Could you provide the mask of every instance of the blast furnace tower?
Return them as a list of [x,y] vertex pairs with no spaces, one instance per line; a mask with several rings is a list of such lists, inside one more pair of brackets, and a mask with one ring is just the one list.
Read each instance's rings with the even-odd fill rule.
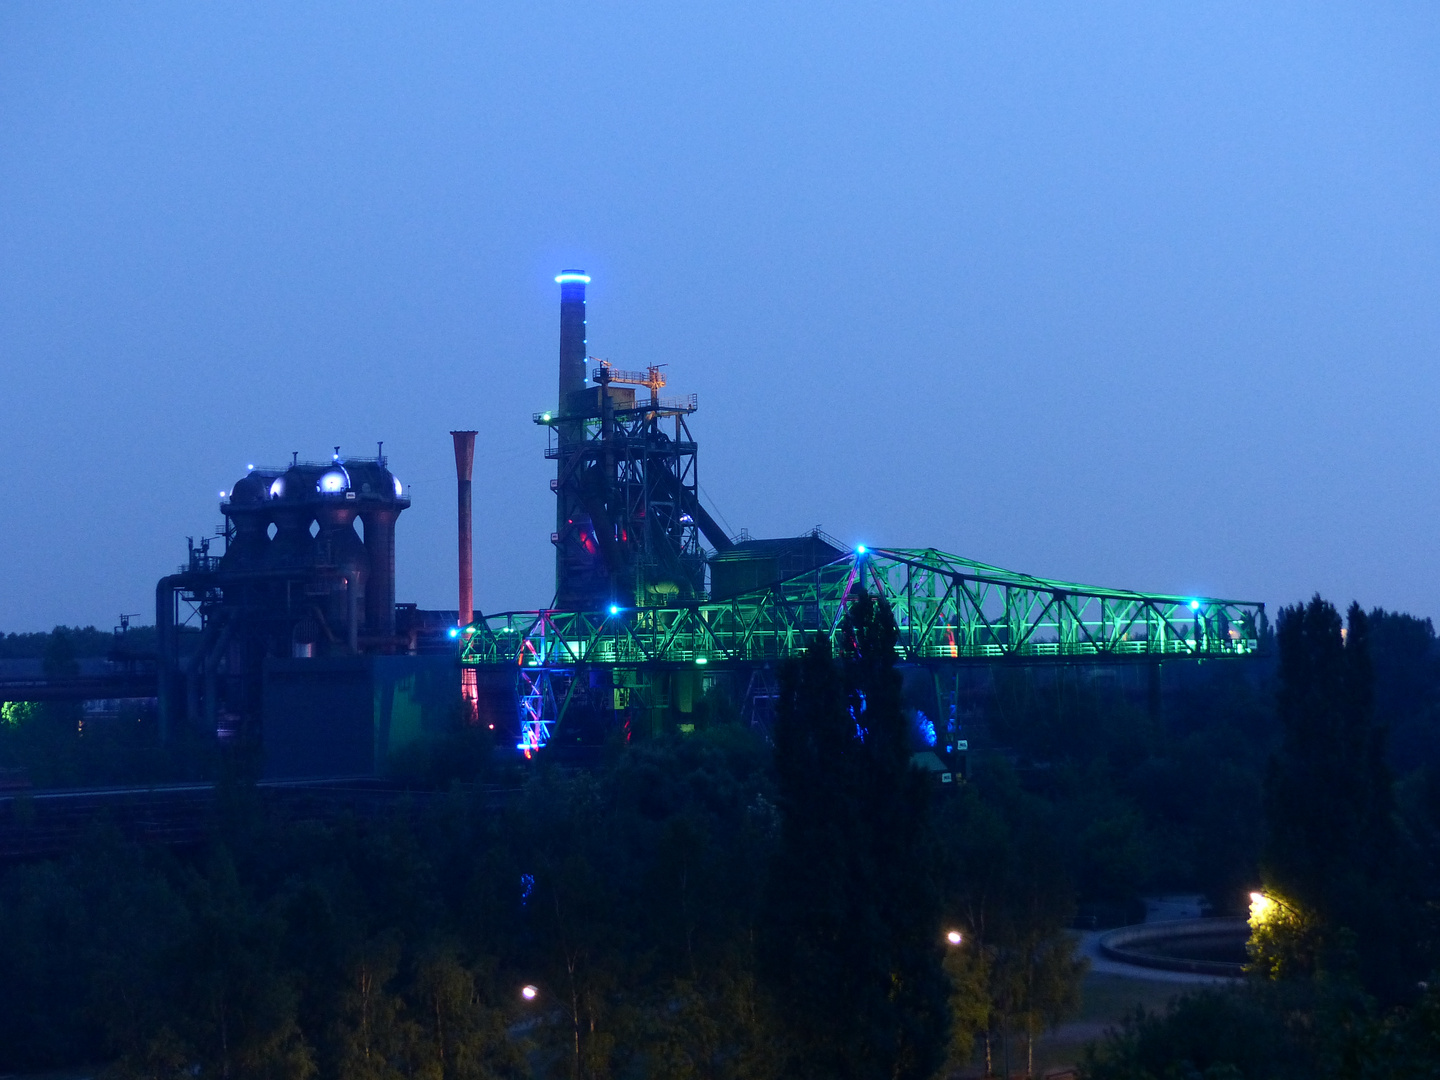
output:
[[579,270],[567,270],[555,278],[561,289],[558,402],[556,410],[535,415],[535,422],[551,429],[551,441],[545,455],[558,463],[552,487],[556,495],[556,586],[554,608],[564,610],[595,610],[701,599],[705,591],[706,554],[701,537],[717,550],[730,549],[731,541],[699,503],[697,447],[687,427],[687,417],[697,409],[696,396],[661,398],[658,393],[667,384],[661,366],[650,366],[643,372],[619,370],[586,351],[586,286],[591,279]]

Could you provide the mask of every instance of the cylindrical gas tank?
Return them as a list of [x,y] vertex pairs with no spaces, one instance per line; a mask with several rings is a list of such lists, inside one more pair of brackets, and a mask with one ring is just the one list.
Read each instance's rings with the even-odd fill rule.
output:
[[274,477],[267,477],[252,471],[236,483],[230,494],[228,504],[222,505],[222,510],[234,527],[234,533],[219,567],[225,571],[255,570],[265,567],[269,556],[270,538],[267,531],[271,521],[268,489]]
[[396,519],[409,504],[400,483],[378,458],[373,461],[345,462],[347,473],[364,528],[364,544],[368,560],[368,574],[365,597],[365,621],[369,635],[392,638],[395,632],[395,558],[394,539]]
[[314,467],[294,466],[272,481],[268,489],[270,514],[276,530],[270,551],[272,565],[289,568],[311,566],[315,560],[315,541],[310,529],[315,520],[315,501],[313,495],[318,476]]

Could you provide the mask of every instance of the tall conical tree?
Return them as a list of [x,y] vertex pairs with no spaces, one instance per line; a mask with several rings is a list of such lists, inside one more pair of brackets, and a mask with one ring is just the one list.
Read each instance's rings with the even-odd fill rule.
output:
[[1272,762],[1266,785],[1267,839],[1262,866],[1263,885],[1277,903],[1278,932],[1267,964],[1271,974],[1305,974],[1349,968],[1354,961],[1365,985],[1387,997],[1396,996],[1409,978],[1405,934],[1412,924],[1406,910],[1393,811],[1391,778],[1384,761],[1385,733],[1374,717],[1374,687],[1367,618],[1358,604],[1351,604],[1344,630],[1337,609],[1316,595],[1308,604],[1282,609],[1278,623],[1279,683],[1277,710],[1283,733],[1282,748]]
[[910,765],[909,735],[895,663],[896,628],[888,606],[863,595],[855,600],[843,628],[839,658],[823,639],[784,672],[775,735],[777,776],[782,818],[781,850],[773,869],[761,944],[762,969],[792,1041],[791,1076],[863,1080],[918,1080],[931,1076],[943,1061],[948,1033],[948,983],[942,968],[940,909],[926,779]]

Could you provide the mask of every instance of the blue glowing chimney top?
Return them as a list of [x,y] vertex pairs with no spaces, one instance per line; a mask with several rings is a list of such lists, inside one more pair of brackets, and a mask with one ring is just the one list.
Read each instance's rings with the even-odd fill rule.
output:
[[558,404],[562,415],[573,411],[573,396],[584,390],[586,379],[585,364],[587,355],[585,302],[587,285],[592,279],[582,271],[568,268],[555,277],[555,281],[560,284],[561,297]]

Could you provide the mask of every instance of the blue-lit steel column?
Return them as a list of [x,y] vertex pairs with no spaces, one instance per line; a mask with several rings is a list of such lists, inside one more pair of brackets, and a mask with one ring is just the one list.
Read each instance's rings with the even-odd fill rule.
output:
[[[580,398],[586,384],[586,286],[590,281],[589,276],[578,270],[566,270],[555,278],[561,288],[559,368],[557,409],[561,418],[584,410]],[[583,421],[568,421],[557,425],[558,447],[556,489],[556,564],[555,584],[557,597],[567,594],[566,579],[568,558],[566,551],[582,541],[577,534],[577,520],[582,519],[589,526],[577,492],[577,478],[572,475],[575,465],[572,450],[584,442]]]
[[586,286],[590,280],[589,276],[578,270],[566,270],[555,278],[561,287],[561,294],[558,405],[561,415],[571,413],[570,400],[573,393],[585,388],[587,347],[586,336]]

